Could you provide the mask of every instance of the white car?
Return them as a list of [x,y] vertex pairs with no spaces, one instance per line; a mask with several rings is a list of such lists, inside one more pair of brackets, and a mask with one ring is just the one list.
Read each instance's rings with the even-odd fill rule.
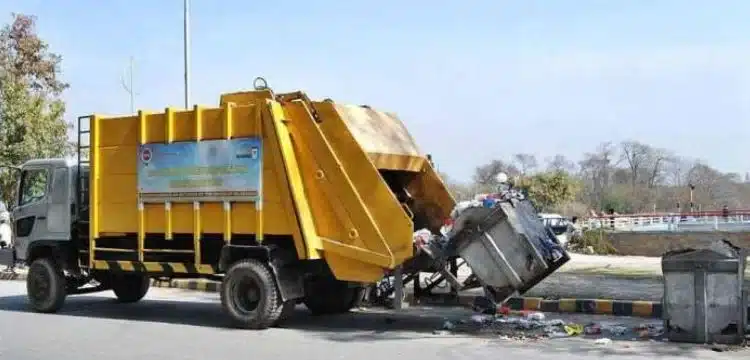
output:
[[563,248],[567,247],[568,242],[571,228],[570,223],[568,219],[558,214],[540,213],[539,216],[544,225],[549,227],[555,235],[558,240],[560,244]]

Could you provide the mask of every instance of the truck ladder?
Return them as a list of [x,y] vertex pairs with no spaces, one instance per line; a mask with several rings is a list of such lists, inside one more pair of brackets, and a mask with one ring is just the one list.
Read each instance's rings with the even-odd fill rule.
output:
[[[76,213],[78,221],[83,221],[88,222],[88,195],[89,187],[86,181],[89,176],[85,176],[85,172],[89,172],[87,168],[90,163],[88,151],[90,151],[90,121],[93,116],[78,116],[76,150],[77,162],[76,191],[77,195],[76,200]],[[87,154],[83,155],[84,151]]]
[[[76,198],[74,206],[76,219],[74,224],[76,237],[74,240],[77,244],[86,244],[79,248],[79,254],[84,255],[89,259],[88,252],[92,250],[89,247],[89,232],[88,228],[89,220],[89,201],[88,197],[90,188],[88,180],[90,157],[88,153],[91,149],[90,140],[91,128],[90,128],[92,116],[78,116],[77,127],[76,154]],[[90,265],[87,260],[82,263]]]

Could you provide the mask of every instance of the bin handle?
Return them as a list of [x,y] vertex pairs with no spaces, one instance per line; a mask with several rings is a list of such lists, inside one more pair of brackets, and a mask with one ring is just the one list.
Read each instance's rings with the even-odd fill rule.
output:
[[407,212],[407,217],[408,215],[410,219],[414,219],[414,214],[410,208],[409,208],[407,204],[403,203],[401,203],[402,208]]

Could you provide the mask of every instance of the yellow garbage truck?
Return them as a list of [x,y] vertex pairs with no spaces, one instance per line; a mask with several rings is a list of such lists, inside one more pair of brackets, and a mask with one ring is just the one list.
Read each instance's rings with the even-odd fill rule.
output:
[[[300,302],[317,315],[346,312],[355,305],[365,289],[405,263],[434,269],[457,257],[465,259],[486,289],[524,291],[568,260],[564,250],[552,258],[543,254],[550,239],[545,231],[536,216],[525,200],[503,200],[499,206],[478,207],[449,232],[443,231],[456,203],[426,156],[422,154],[399,117],[364,106],[338,104],[332,100],[312,101],[302,92],[277,94],[265,86],[257,86],[255,90],[222,94],[219,106],[145,112],[123,116],[90,115],[78,118],[78,159],[35,159],[21,165],[16,200],[11,209],[15,235],[12,247],[0,250],[0,263],[7,265],[23,262],[28,265],[27,288],[30,307],[37,312],[58,312],[67,296],[111,289],[121,303],[137,302],[145,296],[153,279],[206,278],[220,281],[221,307],[236,327],[261,329],[276,325]],[[413,232],[424,228],[441,241],[415,244]]]

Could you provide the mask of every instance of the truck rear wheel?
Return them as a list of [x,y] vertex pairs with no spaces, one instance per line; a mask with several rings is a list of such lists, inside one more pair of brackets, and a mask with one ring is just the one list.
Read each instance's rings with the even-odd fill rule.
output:
[[313,281],[308,283],[306,289],[305,297],[303,301],[306,307],[315,315],[320,315],[346,313],[354,307],[359,305],[363,294],[363,288],[359,287],[351,287],[344,281],[332,280],[323,280]]
[[111,282],[112,289],[120,303],[133,303],[142,299],[148,291],[150,286],[150,278],[142,274],[132,273],[134,274],[122,274],[112,275]]
[[281,297],[277,290],[275,278],[266,265],[254,259],[245,259],[234,264],[227,270],[221,285],[220,296],[223,310],[230,318],[235,327],[250,329],[264,329],[277,324],[280,319],[284,305]]
[[32,262],[27,275],[27,293],[32,309],[37,312],[46,313],[53,313],[59,310],[63,306],[66,296],[66,281],[62,269],[50,258],[38,258]]

